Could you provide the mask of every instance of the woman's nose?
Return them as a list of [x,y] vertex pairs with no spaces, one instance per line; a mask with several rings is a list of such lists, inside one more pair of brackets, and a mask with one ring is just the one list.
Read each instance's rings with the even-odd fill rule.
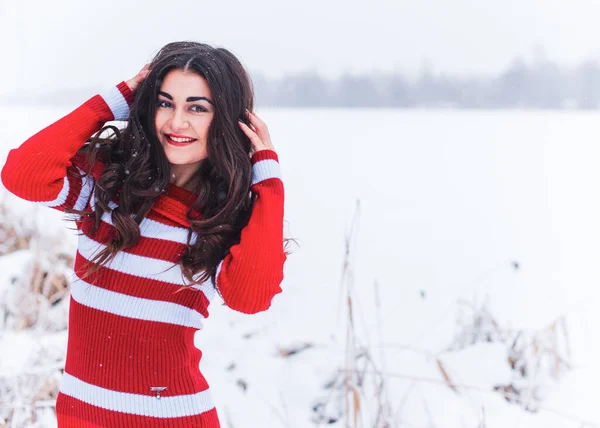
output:
[[185,114],[185,111],[177,109],[173,112],[173,115],[171,119],[171,126],[173,130],[180,129],[184,129],[188,127],[189,123]]

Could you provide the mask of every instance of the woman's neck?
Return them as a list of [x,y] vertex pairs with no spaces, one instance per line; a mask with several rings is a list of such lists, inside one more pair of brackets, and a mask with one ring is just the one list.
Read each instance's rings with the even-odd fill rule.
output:
[[198,179],[195,175],[200,165],[193,165],[197,167],[193,169],[189,168],[192,165],[171,165],[171,176],[170,183],[176,186],[193,192],[197,187]]

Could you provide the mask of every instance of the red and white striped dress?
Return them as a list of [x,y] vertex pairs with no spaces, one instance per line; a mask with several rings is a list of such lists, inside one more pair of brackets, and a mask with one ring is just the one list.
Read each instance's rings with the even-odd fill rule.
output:
[[[194,346],[194,335],[208,316],[208,307],[216,292],[212,281],[177,292],[186,282],[177,263],[185,247],[189,225],[186,212],[195,194],[170,183],[140,225],[141,239],[134,247],[123,250],[105,267],[83,280],[78,276],[71,284],[68,343],[65,370],[56,404],[58,427],[192,427],[215,428],[220,426],[208,384],[199,368],[202,352]],[[1,173],[2,182],[8,190],[21,198],[62,211],[66,208],[94,210],[94,184],[101,171],[101,164],[89,177],[83,177],[75,155],[79,148],[108,121],[127,119],[132,94],[127,85],[123,82],[103,94],[96,95],[69,114],[38,133],[10,152]],[[253,179],[251,188],[258,196],[248,224],[242,231],[240,243],[231,247],[230,252],[218,267],[216,285],[229,308],[246,313],[254,313],[268,309],[274,296],[281,292],[285,254],[283,250],[283,216],[284,194],[277,154],[269,149],[253,154]],[[79,222],[77,216],[70,215],[80,231],[74,269],[77,274],[85,271],[95,253],[104,247],[102,243],[114,227],[109,213],[104,213],[97,235],[91,235],[91,221]]]

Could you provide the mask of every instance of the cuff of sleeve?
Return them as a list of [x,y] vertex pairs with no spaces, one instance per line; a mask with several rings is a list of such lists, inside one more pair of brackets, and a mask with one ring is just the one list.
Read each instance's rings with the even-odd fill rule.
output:
[[122,82],[115,86],[114,86],[99,94],[107,104],[113,115],[114,120],[121,121],[127,120],[129,116],[129,104],[133,99],[133,94],[125,82]]
[[252,165],[252,181],[251,186],[271,178],[279,178],[281,181],[281,172],[277,153],[272,150],[260,150],[262,151],[255,152],[251,159]]
[[123,81],[117,85],[117,87],[124,97],[129,106],[133,101],[134,97],[133,93],[125,81]]
[[277,153],[275,151],[268,149],[264,150],[261,150],[254,153],[251,159],[251,162],[253,165],[259,161],[261,161],[267,159],[272,159],[278,162],[279,161]]

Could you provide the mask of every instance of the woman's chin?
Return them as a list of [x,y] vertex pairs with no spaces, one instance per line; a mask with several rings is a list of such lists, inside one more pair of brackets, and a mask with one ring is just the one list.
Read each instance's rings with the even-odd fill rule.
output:
[[171,165],[179,165],[198,164],[199,165],[207,156],[199,156],[197,152],[192,154],[193,155],[188,154],[178,153],[171,153],[168,151],[166,151],[166,155],[167,159]]

